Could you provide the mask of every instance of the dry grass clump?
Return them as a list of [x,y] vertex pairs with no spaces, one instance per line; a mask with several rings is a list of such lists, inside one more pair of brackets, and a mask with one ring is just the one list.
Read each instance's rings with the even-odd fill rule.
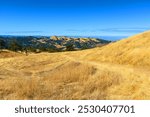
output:
[[0,99],[16,99],[14,100],[19,99],[33,99],[35,95],[40,95],[41,91],[40,80],[38,79],[30,79],[14,78],[10,78],[8,79],[1,79],[0,82]]
[[122,83],[121,81],[120,85],[114,86],[108,90],[108,94],[109,94],[107,98],[108,99],[121,99],[119,100],[123,99],[126,100],[124,99],[129,100],[149,100],[150,98],[150,79],[148,78],[143,78],[135,75],[131,75],[127,77],[129,78],[127,79],[125,79]]
[[93,99],[97,100],[102,99],[107,99],[108,95],[109,95],[108,90],[110,88],[113,86],[119,85],[121,81],[122,80],[121,75],[119,75],[111,71],[105,70],[101,71],[100,71],[93,76],[88,79],[85,81],[83,83],[80,87],[80,89],[77,93],[76,95],[76,99]]

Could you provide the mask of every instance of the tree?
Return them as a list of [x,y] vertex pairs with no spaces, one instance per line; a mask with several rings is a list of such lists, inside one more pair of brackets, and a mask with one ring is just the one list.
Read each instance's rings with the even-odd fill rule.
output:
[[22,50],[22,45],[17,42],[17,40],[12,40],[9,45],[9,49],[16,52],[20,50],[21,52]]
[[4,49],[6,45],[5,41],[1,39],[0,40],[0,50],[1,52],[3,48]]
[[86,43],[82,45],[81,48],[82,50],[91,48],[89,47],[88,46]]
[[75,49],[74,50],[74,45],[72,44],[68,44],[70,45],[66,45],[66,51],[74,51]]

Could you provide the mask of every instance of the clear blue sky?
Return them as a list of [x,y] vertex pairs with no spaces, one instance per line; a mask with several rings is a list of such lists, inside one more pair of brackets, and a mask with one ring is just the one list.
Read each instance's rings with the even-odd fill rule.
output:
[[150,29],[150,0],[0,0],[0,35],[62,35],[85,36],[125,36],[129,36]]

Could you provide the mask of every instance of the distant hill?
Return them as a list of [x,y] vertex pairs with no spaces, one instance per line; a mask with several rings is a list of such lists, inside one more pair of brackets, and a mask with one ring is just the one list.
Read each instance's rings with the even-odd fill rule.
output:
[[14,40],[16,40],[18,44],[22,46],[24,48],[26,47],[34,49],[39,49],[43,51],[46,50],[56,50],[61,51],[66,50],[67,46],[72,46],[74,49],[75,50],[87,49],[105,45],[111,42],[106,40],[95,38],[77,38],[62,36],[53,36],[49,37],[45,36],[14,36],[0,36],[0,40],[4,40],[6,44],[5,47],[6,49],[9,48],[10,43]]

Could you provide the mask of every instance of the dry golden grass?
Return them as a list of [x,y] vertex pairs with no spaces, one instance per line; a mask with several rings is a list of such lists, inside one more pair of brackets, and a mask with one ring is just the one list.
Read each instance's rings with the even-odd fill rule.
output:
[[0,99],[106,99],[107,97],[107,89],[114,85],[118,85],[120,81],[119,80],[119,76],[112,72],[106,71],[101,71],[101,73],[97,75],[97,69],[93,67],[86,64],[84,65],[80,63],[76,62],[70,62],[65,65],[55,70],[51,71],[48,75],[43,78],[29,78],[31,79],[15,78],[1,79],[0,82]]
[[0,50],[0,58],[8,58],[13,57],[22,56],[22,54],[17,53],[6,50]]
[[51,53],[30,54],[29,56],[16,56],[6,57],[0,58],[0,99],[58,99],[58,100],[63,99],[124,99],[129,100],[143,99],[145,100],[150,99],[150,52],[149,54],[150,46],[150,31],[127,39],[99,48],[73,52]]
[[[69,62],[64,65],[59,67],[58,68],[51,71],[49,71],[49,74],[43,75],[44,77],[41,76],[40,78],[36,77],[36,75],[30,78],[18,78],[20,77],[1,79],[0,82],[0,99],[54,99],[150,99],[150,90],[149,85],[150,87],[150,82],[148,78],[142,78],[133,74],[129,73],[126,77],[121,74],[109,70],[105,68],[100,69],[96,66],[92,66],[90,65],[77,62]],[[37,75],[39,75],[38,72]]]
[[137,36],[129,37],[128,39],[124,39],[119,41],[115,43],[112,43],[108,45],[101,48],[98,48],[91,50],[92,51],[88,53],[90,54],[86,54],[85,58],[89,60],[101,62],[106,62],[118,64],[126,64],[136,66],[141,66],[150,67],[150,31],[144,33],[136,35]]

